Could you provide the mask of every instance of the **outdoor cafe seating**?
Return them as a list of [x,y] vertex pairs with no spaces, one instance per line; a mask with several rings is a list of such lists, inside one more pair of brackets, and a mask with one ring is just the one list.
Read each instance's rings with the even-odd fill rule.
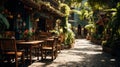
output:
[[[9,35],[11,36],[7,38],[8,37],[2,38],[0,40],[0,50],[1,52],[0,53],[3,55],[1,56],[6,58],[2,60],[6,60],[8,61],[12,60],[15,60],[16,66],[17,67],[18,67],[18,60],[19,62],[18,58],[20,57],[22,61],[21,63],[24,64],[26,59],[30,60],[30,65],[32,62],[32,57],[33,55],[38,58],[36,59],[39,60],[40,60],[39,58],[41,57],[41,60],[48,59],[47,58],[48,56],[52,58],[50,59],[53,60],[57,57],[58,53],[58,50],[60,53],[61,48],[60,44],[59,37],[54,36],[50,36],[49,34],[49,37],[47,33],[47,35],[45,34],[37,35],[39,34],[32,36],[30,40],[26,41],[27,40],[17,40],[14,38],[11,37],[14,35]],[[10,32],[6,32],[8,33],[10,34]]]
[[57,51],[56,44],[56,40],[53,38],[49,38],[45,40],[44,44],[41,45],[41,57],[42,61],[44,58],[45,60],[47,56],[50,56],[53,61],[57,56]]
[[[15,39],[7,38],[1,38],[0,41],[0,47],[2,58],[2,62],[7,61],[7,62],[11,62],[15,61],[15,67],[18,67],[18,62],[19,62],[18,58],[21,57],[22,63],[23,65],[24,63],[24,52],[22,51],[18,51],[16,45],[16,40]],[[14,61],[14,59],[15,59],[15,60]]]

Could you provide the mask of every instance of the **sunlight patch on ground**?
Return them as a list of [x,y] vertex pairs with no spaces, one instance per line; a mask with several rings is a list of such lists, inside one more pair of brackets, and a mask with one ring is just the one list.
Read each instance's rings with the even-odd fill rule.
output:
[[90,54],[102,54],[102,52],[98,52],[92,51],[83,51],[83,53]]
[[34,63],[31,65],[27,67],[39,67],[37,66],[42,67],[46,64],[45,63],[41,63],[38,62]]
[[76,55],[85,54],[90,54],[88,55],[95,54],[102,54],[102,52],[100,51],[89,51],[85,50],[87,51],[83,50],[77,51],[79,50],[73,50],[75,51],[71,51],[67,54],[75,55],[76,53]]
[[115,62],[113,61],[117,61],[114,59],[110,59],[110,61]]
[[[59,59],[59,61],[63,60],[65,61],[63,62],[74,61],[82,61],[85,57],[81,55],[77,55],[78,52],[74,52],[68,51],[68,52],[60,54],[59,55],[57,59],[55,60]],[[63,58],[64,56],[64,59]],[[69,60],[68,61],[68,59],[69,59]]]
[[[89,40],[81,39],[77,39],[76,41],[75,39],[74,48],[70,49],[61,50],[61,54],[60,52],[57,57],[54,61],[48,62],[50,61],[44,62],[39,61],[35,62],[28,67],[98,67],[96,66],[101,67],[111,67],[108,65],[103,65],[109,61],[113,62],[116,60],[114,59],[107,59],[105,55],[104,57],[104,53],[102,53],[102,47],[99,45],[92,44]],[[35,59],[37,59],[36,57]],[[98,65],[95,65],[96,64]]]

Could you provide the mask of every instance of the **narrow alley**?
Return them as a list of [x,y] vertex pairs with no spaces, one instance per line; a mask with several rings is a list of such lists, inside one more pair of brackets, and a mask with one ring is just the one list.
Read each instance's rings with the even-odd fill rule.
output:
[[36,61],[32,64],[28,67],[116,67],[114,66],[115,64],[115,59],[110,55],[106,53],[102,52],[102,47],[99,45],[94,44],[89,41],[90,40],[82,39],[76,39],[75,42],[74,48],[70,49],[62,50],[61,53],[58,54],[58,56],[54,61],[50,62],[49,60],[44,62],[45,61]]
[[0,0],[0,67],[120,67],[120,0]]

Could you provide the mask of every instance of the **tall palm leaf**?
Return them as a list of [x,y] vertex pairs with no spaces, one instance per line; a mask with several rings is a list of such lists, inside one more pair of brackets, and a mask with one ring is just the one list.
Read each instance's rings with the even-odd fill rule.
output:
[[9,28],[9,23],[7,19],[6,20],[6,16],[5,18],[1,13],[0,16],[0,31],[4,31],[4,30]]

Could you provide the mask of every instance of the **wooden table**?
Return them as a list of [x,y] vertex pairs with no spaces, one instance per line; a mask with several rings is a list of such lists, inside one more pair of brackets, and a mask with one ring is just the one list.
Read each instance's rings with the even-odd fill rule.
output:
[[[28,52],[29,56],[30,54],[30,65],[32,62],[32,48],[35,46],[40,46],[40,43],[41,45],[44,41],[43,40],[33,41],[18,41],[20,40],[16,41],[17,47],[22,48],[26,50],[27,48]],[[28,59],[28,56],[27,57]],[[38,58],[39,60],[39,57]]]
[[46,41],[54,41],[54,39],[53,38],[50,38],[46,39]]

